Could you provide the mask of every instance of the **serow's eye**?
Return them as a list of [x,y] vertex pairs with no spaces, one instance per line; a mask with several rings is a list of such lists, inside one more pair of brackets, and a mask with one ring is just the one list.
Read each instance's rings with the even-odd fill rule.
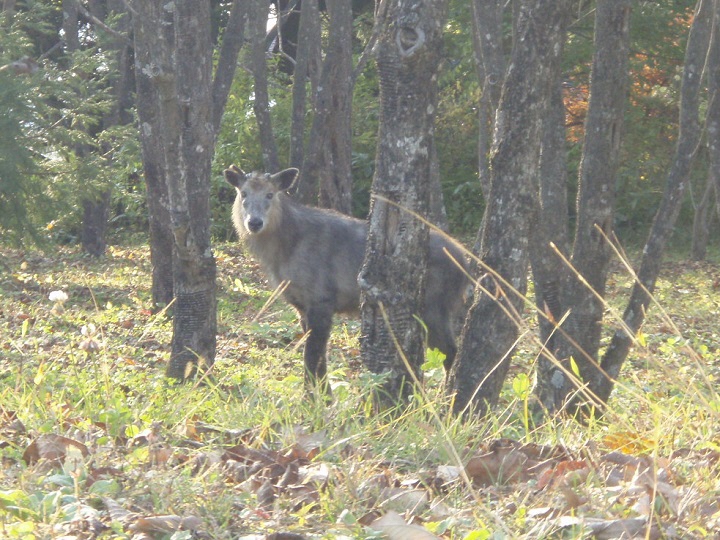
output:
[[274,194],[273,192],[270,192],[266,194],[266,199],[268,199],[269,200],[273,198]]
[[241,191],[240,194],[241,198],[244,199],[247,197],[247,193],[245,191]]

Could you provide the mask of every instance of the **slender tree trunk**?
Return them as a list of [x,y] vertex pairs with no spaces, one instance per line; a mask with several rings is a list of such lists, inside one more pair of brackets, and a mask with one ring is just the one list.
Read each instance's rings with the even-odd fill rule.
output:
[[[209,193],[211,156],[214,145],[212,116],[212,46],[210,40],[210,1],[178,0],[170,5],[161,0],[132,2],[137,58],[137,72],[143,76],[139,77],[152,100],[139,109],[145,149],[159,149],[163,158],[158,180],[165,186],[167,199],[160,204],[167,210],[168,221],[164,225],[173,249],[172,270],[174,299],[172,352],[167,375],[182,380],[192,374],[196,366],[212,364],[215,353],[216,314],[215,295],[215,264],[210,245]],[[161,140],[160,148],[152,147],[153,138]]]
[[[315,94],[321,59],[321,40],[320,17],[318,6],[318,0],[303,0],[301,6],[296,63],[293,75],[293,102],[290,149],[290,165],[299,169],[303,169],[307,104],[307,81],[311,81],[311,94]],[[300,198],[304,203],[312,203],[316,199],[317,189],[317,182],[304,174],[299,188]]]
[[318,187],[318,201],[320,206],[332,208],[349,215],[352,209],[352,182],[351,159],[352,137],[351,126],[352,82],[352,13],[350,0],[328,0],[326,4],[330,15],[328,46],[316,95],[314,117],[309,139],[309,146],[302,169],[301,199],[309,203],[313,203],[314,185]]
[[[538,194],[539,206],[536,223],[531,228],[530,255],[540,334],[540,338],[550,352],[554,351],[554,321],[559,321],[562,315],[560,300],[561,290],[566,269],[556,253],[555,248],[563,254],[568,254],[569,238],[566,153],[565,110],[562,93],[562,68],[559,55],[551,66],[553,87],[548,110],[543,123],[539,186]],[[540,358],[539,372],[549,368],[550,359],[543,354]],[[559,41],[562,46],[565,40],[565,28]]]
[[[622,328],[616,330],[602,360],[601,370],[584,378],[597,398],[604,403],[609,397],[621,367],[627,357],[635,335],[643,323],[655,286],[667,242],[671,235],[678,216],[694,158],[700,141],[699,98],[703,68],[708,55],[711,31],[714,24],[716,36],[718,29],[718,18],[713,16],[713,0],[699,0],[687,44],[681,89],[680,118],[679,134],[674,157],[667,178],[664,194],[645,245],[639,271],[622,319],[629,332]],[[717,69],[713,76],[717,78]]]
[[92,199],[87,198],[83,200],[83,216],[81,240],[83,251],[91,256],[98,257],[104,255],[107,245],[106,239],[109,213],[110,200],[111,194],[110,190],[105,190]]
[[716,215],[720,219],[720,0],[713,0],[713,28],[711,42],[709,49],[707,65],[708,83],[708,107],[706,121],[707,144],[709,159],[708,181],[714,185]]
[[250,42],[250,61],[254,82],[254,95],[253,108],[257,123],[262,150],[263,160],[265,171],[277,172],[280,168],[277,148],[273,132],[270,112],[266,54],[266,28],[268,17],[268,10],[269,6],[267,0],[249,0],[249,28],[248,35]]
[[[83,212],[81,239],[81,244],[84,252],[92,256],[98,257],[104,254],[106,247],[105,239],[109,209],[110,193],[108,189],[98,193],[91,193],[82,200]],[[79,9],[76,0],[63,0],[62,6],[63,16],[63,37],[65,44],[65,49],[69,56],[80,49],[78,32],[79,16]],[[76,145],[75,152],[81,160],[88,152],[88,148],[83,145]]]
[[2,23],[3,27],[8,27],[11,25],[14,13],[15,13],[16,0],[3,0],[2,8],[3,14],[3,19]]
[[243,3],[235,0],[219,55],[216,76],[212,81],[213,49],[211,39],[210,0],[180,0],[170,3],[159,0],[125,0],[133,25],[137,103],[150,225],[153,303],[158,307],[173,303],[173,332],[171,357],[167,370],[167,375],[181,380],[192,374],[197,366],[208,365],[214,361],[216,332],[215,262],[210,243],[210,169],[216,134],[219,128],[242,40],[242,32],[247,20]]
[[214,133],[212,121],[212,52],[210,16],[210,0],[174,0],[175,43],[175,75],[174,84],[161,84],[161,109],[165,109],[163,116],[172,123],[166,134],[179,139],[167,142],[178,145],[178,160],[167,164],[166,177],[170,206],[170,212],[176,259],[173,275],[175,299],[171,358],[167,370],[167,376],[182,379],[191,373],[187,366],[206,366],[214,362],[216,341],[216,299],[215,292],[216,266],[211,247],[210,224],[210,183],[212,154],[214,146]]
[[381,403],[393,403],[409,395],[414,377],[420,378],[424,346],[421,328],[414,317],[422,308],[427,254],[428,227],[406,211],[427,215],[429,200],[428,186],[431,172],[431,149],[434,131],[434,115],[437,104],[437,78],[443,29],[447,6],[446,0],[431,0],[421,3],[404,0],[391,0],[381,5],[381,11],[376,15],[381,26],[377,48],[377,63],[380,79],[382,113],[367,248],[359,279],[363,297],[361,347],[364,362],[372,372],[389,375],[379,399]]
[[449,224],[445,206],[441,180],[439,158],[437,154],[437,145],[434,139],[431,144],[430,155],[430,170],[429,195],[430,199],[429,203],[428,218],[431,224],[446,232],[449,232]]
[[477,283],[474,302],[463,327],[458,355],[450,372],[448,383],[450,391],[455,391],[454,412],[461,413],[471,411],[482,415],[497,401],[518,333],[526,285],[530,228],[537,205],[537,175],[542,121],[550,99],[552,77],[549,66],[560,50],[558,46],[565,1],[525,0],[520,3],[517,25],[519,37],[516,41],[503,89],[497,116],[491,163],[491,188],[482,234],[481,251],[482,263],[489,273]]
[[233,0],[229,19],[224,34],[218,58],[218,63],[212,87],[213,119],[213,129],[216,138],[220,128],[223,114],[236,70],[237,58],[244,41],[244,30],[248,23],[248,2],[244,0]]
[[472,0],[473,18],[473,40],[476,66],[479,80],[482,87],[482,94],[478,108],[479,120],[478,150],[480,182],[484,197],[488,200],[490,189],[489,152],[491,143],[495,114],[499,103],[501,89],[505,74],[505,60],[502,48],[503,38],[502,32],[503,4],[500,0]]
[[[170,226],[170,208],[164,172],[165,168],[165,151],[163,141],[163,128],[158,107],[159,97],[154,78],[160,74],[155,58],[158,54],[154,51],[161,46],[155,42],[171,26],[171,22],[165,19],[162,12],[152,13],[149,4],[145,6],[141,4],[142,10],[132,8],[137,106],[139,122],[144,178],[147,192],[146,197],[148,213],[150,244],[150,260],[152,268],[152,285],[151,290],[153,307],[157,310],[165,308],[170,305],[174,298],[173,285],[173,246],[174,242]],[[139,6],[137,1],[130,6]],[[159,26],[153,27],[153,21]]]
[[[102,129],[106,130],[114,126],[124,125],[132,122],[132,114],[128,112],[132,106],[132,72],[130,43],[125,39],[116,36],[110,38],[109,44],[105,46],[112,50],[117,64],[115,74],[110,80],[114,102],[112,108],[102,119]],[[107,189],[83,200],[82,246],[86,253],[98,257],[104,255],[107,245],[106,240],[111,199],[111,190]],[[129,18],[125,13],[125,6],[121,0],[108,0],[107,3],[90,3],[89,11],[94,23],[104,24],[109,13],[122,16],[116,21],[115,28],[122,36],[129,32]],[[108,165],[114,160],[109,147],[105,144],[103,152],[107,157]],[[72,9],[77,10],[77,2]]]
[[557,358],[561,361],[561,366],[547,366],[539,372],[537,393],[543,406],[551,412],[563,409],[568,399],[578,389],[578,383],[572,375],[571,357],[579,368],[582,380],[587,381],[597,378],[597,354],[600,343],[606,281],[612,251],[608,240],[613,234],[616,176],[627,96],[629,48],[630,0],[608,0],[597,4],[595,27],[595,46],[590,86],[590,100],[585,129],[585,140],[580,168],[576,231],[571,260],[572,268],[567,283],[562,289],[562,308],[570,311],[560,330],[565,339],[559,339]]
[[324,139],[324,166],[318,171],[319,181],[319,206],[333,208],[349,215],[352,210],[352,176],[351,163],[352,135],[351,128],[352,82],[352,0],[327,0],[326,4],[330,14],[330,33],[327,54],[320,81],[320,88],[317,95],[316,116],[327,118],[329,131]]
[[74,0],[62,0],[62,9],[63,21],[62,25],[63,33],[63,38],[65,45],[65,51],[69,54],[79,50],[80,46],[79,43],[78,30],[79,14],[77,2]]
[[710,224],[712,223],[714,204],[714,195],[715,191],[713,178],[709,176],[706,181],[701,199],[694,209],[693,229],[691,249],[691,259],[695,261],[702,261],[706,258]]

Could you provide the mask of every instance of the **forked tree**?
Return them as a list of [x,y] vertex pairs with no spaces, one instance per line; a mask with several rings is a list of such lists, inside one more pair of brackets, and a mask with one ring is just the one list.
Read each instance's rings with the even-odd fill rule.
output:
[[210,168],[217,130],[234,72],[237,54],[242,43],[237,37],[245,23],[243,2],[235,1],[232,8],[214,81],[209,0],[198,2],[183,0],[172,3],[155,0],[127,2],[133,22],[138,111],[151,230],[151,255],[153,266],[153,300],[172,304],[173,322],[172,350],[167,375],[181,380],[190,375],[199,364],[210,364],[214,361],[216,328],[215,263],[210,244]]

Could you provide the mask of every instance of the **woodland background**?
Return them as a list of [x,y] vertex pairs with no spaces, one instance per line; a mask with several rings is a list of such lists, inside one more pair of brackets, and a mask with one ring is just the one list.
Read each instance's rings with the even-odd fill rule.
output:
[[[544,1],[384,3],[325,1],[281,4],[268,11],[267,2],[179,2],[89,1],[27,2],[4,0],[0,37],[0,210],[3,346],[0,439],[4,464],[0,504],[3,532],[11,537],[129,535],[229,537],[272,530],[316,537],[373,537],[381,531],[393,538],[585,537],[712,537],[718,525],[717,268],[717,121],[718,2],[552,2],[553,12]],[[498,199],[492,192],[522,176],[497,177],[505,134],[519,137],[506,156],[525,156],[539,170],[539,149],[551,139],[541,130],[554,88],[562,97],[560,118],[549,133],[561,140],[563,200],[562,227],[572,232],[583,222],[582,184],[592,81],[599,13],[619,15],[619,61],[605,66],[611,76],[629,75],[620,88],[621,145],[596,167],[614,195],[610,229],[619,239],[603,241],[598,265],[588,256],[571,262],[600,270],[599,320],[607,331],[588,346],[567,342],[548,348],[548,332],[568,321],[556,314],[536,278],[525,296],[502,295],[479,279],[475,298],[522,298],[525,305],[498,339],[480,302],[466,324],[466,337],[479,327],[500,354],[451,374],[450,383],[483,379],[482,369],[503,365],[477,407],[484,420],[454,416],[438,357],[412,367],[425,376],[426,389],[408,397],[410,407],[375,415],[367,395],[382,381],[360,368],[357,326],[346,322],[334,339],[332,355],[346,360],[330,372],[337,400],[329,409],[302,402],[293,314],[280,308],[261,309],[268,296],[254,268],[233,245],[228,208],[234,196],[220,172],[232,162],[250,170],[296,165],[306,171],[298,198],[366,216],[383,161],[383,121],[407,117],[388,114],[386,78],[400,71],[374,60],[384,45],[396,43],[410,50],[440,38],[426,69],[415,69],[409,88],[428,91],[434,126],[396,123],[402,129],[418,129],[427,150],[419,187],[406,168],[407,192],[425,186],[421,207],[488,263],[497,255],[482,216]],[[217,359],[213,381],[174,387],[160,372],[183,378],[187,361],[176,362],[188,333],[165,318],[164,306],[197,292],[209,295],[204,345]],[[672,260],[652,281],[655,316],[628,321],[624,296],[638,284],[632,271],[673,180],[680,186],[676,216],[658,222],[670,229],[649,262],[659,270],[664,255]],[[621,336],[635,351],[614,364],[624,377],[577,404],[600,406],[620,380],[603,418],[587,417],[584,426],[559,414],[578,389],[593,385],[598,358],[611,349],[611,336]],[[200,261],[195,284],[176,280],[177,237],[189,222],[196,246],[213,245],[216,258]],[[292,27],[308,11],[312,41],[293,53]],[[530,119],[494,130],[494,110],[513,111]],[[429,18],[418,6],[433,6],[442,31],[438,38],[418,25]],[[506,64],[525,67],[496,76],[486,70],[492,50]],[[561,392],[548,392],[557,365],[569,379]],[[530,211],[505,216],[532,231]],[[530,78],[557,82],[536,94]],[[507,270],[527,278],[529,254],[523,263]],[[560,291],[577,295],[572,272]],[[279,10],[285,29],[267,18]],[[541,49],[558,65],[533,57]],[[507,238],[531,240],[507,227]],[[168,216],[167,199],[183,211]],[[534,98],[542,107],[516,107]],[[477,32],[493,20],[492,34]],[[526,184],[538,196],[542,184]]]

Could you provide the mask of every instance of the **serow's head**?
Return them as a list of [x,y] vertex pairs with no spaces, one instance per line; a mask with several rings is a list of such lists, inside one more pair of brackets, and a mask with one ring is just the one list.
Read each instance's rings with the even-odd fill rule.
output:
[[236,188],[237,193],[235,207],[240,213],[239,218],[246,232],[252,234],[258,234],[272,229],[273,225],[277,223],[280,217],[281,207],[278,196],[294,186],[299,170],[295,168],[288,168],[273,175],[257,172],[246,173],[233,164],[223,172],[228,183]]

